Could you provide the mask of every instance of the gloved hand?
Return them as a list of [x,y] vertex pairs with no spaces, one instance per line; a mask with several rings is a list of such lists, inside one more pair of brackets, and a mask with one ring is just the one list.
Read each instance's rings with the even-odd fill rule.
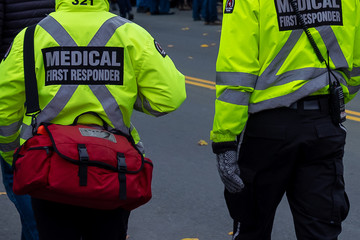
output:
[[237,147],[236,142],[225,142],[223,143],[213,143],[213,150],[217,155],[217,166],[220,177],[225,186],[228,191],[232,193],[241,192],[244,187],[244,183],[240,177],[240,170],[238,164],[237,154],[236,149]]

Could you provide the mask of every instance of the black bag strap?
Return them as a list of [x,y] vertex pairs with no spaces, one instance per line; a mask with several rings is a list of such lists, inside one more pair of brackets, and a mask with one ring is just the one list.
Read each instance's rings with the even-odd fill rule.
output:
[[25,85],[26,101],[26,115],[35,117],[41,110],[39,106],[39,100],[38,95],[37,82],[35,70],[35,65],[34,42],[34,32],[37,25],[32,25],[27,28],[25,32],[24,43],[24,48],[23,52],[24,56],[23,58],[24,64]]

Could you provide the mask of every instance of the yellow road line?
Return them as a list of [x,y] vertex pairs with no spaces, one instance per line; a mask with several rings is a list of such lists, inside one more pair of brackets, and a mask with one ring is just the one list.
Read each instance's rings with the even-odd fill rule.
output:
[[360,118],[358,117],[356,117],[349,115],[346,116],[347,119],[360,122]]
[[186,79],[191,80],[197,81],[200,82],[207,83],[211,85],[215,86],[215,82],[207,80],[197,78],[188,76],[185,76]]
[[215,89],[215,86],[213,86],[197,82],[188,80],[185,80],[186,83],[202,87],[210,89]]
[[6,195],[6,192],[0,192],[0,195]]
[[360,113],[358,112],[357,112],[350,110],[346,110],[346,113],[349,114],[360,116]]
[[[188,84],[194,85],[210,89],[215,90],[215,82],[207,80],[197,78],[189,76],[185,76],[185,82]],[[358,112],[350,110],[346,110],[347,115],[347,119],[360,122],[360,116],[360,112]],[[354,115],[356,116],[351,116]],[[359,117],[357,117],[358,115]]]

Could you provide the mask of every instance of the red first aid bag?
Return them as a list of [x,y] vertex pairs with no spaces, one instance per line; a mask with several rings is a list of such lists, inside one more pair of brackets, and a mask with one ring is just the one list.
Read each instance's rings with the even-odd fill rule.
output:
[[99,209],[113,209],[121,207],[130,211],[148,202],[151,198],[151,185],[153,165],[150,159],[144,157],[136,147],[132,138],[119,132],[109,131],[101,128],[84,125],[62,125],[42,123],[38,129],[37,133],[16,150],[13,163],[14,169],[14,179],[13,190],[15,194],[28,194],[33,197],[68,204]]

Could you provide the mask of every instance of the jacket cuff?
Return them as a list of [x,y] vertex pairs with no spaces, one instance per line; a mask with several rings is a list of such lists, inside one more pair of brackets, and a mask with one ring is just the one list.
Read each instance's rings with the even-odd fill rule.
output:
[[227,151],[236,151],[237,149],[237,142],[235,141],[232,141],[228,142],[214,142],[212,143],[212,147],[213,153],[218,154],[223,153]]

